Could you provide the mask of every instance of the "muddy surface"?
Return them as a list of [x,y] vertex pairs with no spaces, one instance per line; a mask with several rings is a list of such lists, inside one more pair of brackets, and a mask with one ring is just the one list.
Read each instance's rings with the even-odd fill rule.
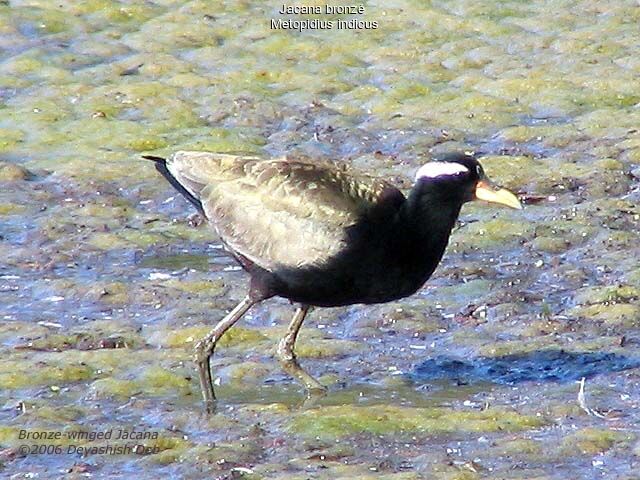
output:
[[[9,0],[0,3],[0,474],[4,478],[72,478],[367,479],[640,479],[640,70],[637,2],[555,1],[533,3],[463,0],[366,2],[360,19],[378,23],[378,29],[272,30],[269,20],[281,18],[277,2]],[[423,290],[406,300],[377,306],[314,310],[305,324],[297,350],[302,363],[330,389],[326,397],[311,399],[279,367],[273,353],[294,309],[277,298],[258,307],[226,337],[213,361],[220,403],[218,415],[204,416],[192,354],[194,343],[243,296],[248,282],[206,226],[194,226],[193,210],[139,155],[166,155],[177,149],[300,155],[347,162],[407,186],[416,168],[433,155],[460,149],[482,152],[485,169],[494,180],[519,193],[527,205],[523,212],[470,204],[465,207],[442,264]],[[580,379],[584,378],[584,395],[578,399]]]

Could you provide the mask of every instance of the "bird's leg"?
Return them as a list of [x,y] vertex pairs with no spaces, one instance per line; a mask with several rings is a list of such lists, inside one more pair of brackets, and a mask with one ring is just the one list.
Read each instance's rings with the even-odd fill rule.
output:
[[303,305],[296,309],[296,310],[292,320],[288,327],[286,335],[281,339],[278,345],[277,352],[279,359],[283,362],[288,362],[296,359],[294,351],[294,347],[297,336],[304,320],[309,310],[309,306]]
[[213,354],[216,343],[233,324],[239,320],[256,301],[247,296],[228,314],[203,338],[195,345],[195,351],[194,360],[197,366],[200,380],[202,393],[207,413],[213,413],[215,396],[211,374],[210,363],[210,359]]
[[277,354],[284,370],[302,382],[308,391],[325,391],[326,387],[321,384],[300,366],[297,361],[294,351],[294,347],[297,336],[304,320],[309,310],[309,305],[302,305],[297,309],[284,337],[280,340],[277,350]]

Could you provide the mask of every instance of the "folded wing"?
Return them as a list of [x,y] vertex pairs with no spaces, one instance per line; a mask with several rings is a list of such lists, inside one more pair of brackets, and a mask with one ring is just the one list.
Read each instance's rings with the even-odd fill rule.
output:
[[382,180],[360,175],[354,175],[327,165],[310,163],[283,158],[266,160],[251,156],[240,156],[202,152],[177,152],[167,162],[167,169],[184,188],[201,202],[204,212],[225,244],[234,251],[265,269],[292,268],[322,264],[346,247],[346,229],[355,223],[374,206],[382,193],[395,188]]

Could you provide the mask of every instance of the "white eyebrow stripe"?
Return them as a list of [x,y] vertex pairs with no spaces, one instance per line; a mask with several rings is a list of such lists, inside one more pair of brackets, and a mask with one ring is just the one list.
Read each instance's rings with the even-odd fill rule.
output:
[[417,172],[415,177],[416,181],[421,178],[433,178],[441,176],[445,176],[456,175],[462,173],[468,173],[469,171],[467,167],[459,163],[451,162],[429,162],[422,166]]

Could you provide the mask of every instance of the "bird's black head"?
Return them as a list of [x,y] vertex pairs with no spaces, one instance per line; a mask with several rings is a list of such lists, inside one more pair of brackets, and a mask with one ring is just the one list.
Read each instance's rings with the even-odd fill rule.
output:
[[486,176],[483,168],[477,159],[472,154],[456,152],[445,155],[440,159],[423,165],[416,174],[416,184],[422,182],[439,186],[443,189],[448,191],[454,196],[462,199],[463,203],[475,200],[483,200],[488,202],[501,204],[518,209],[522,208],[516,196],[509,191],[495,186]]

